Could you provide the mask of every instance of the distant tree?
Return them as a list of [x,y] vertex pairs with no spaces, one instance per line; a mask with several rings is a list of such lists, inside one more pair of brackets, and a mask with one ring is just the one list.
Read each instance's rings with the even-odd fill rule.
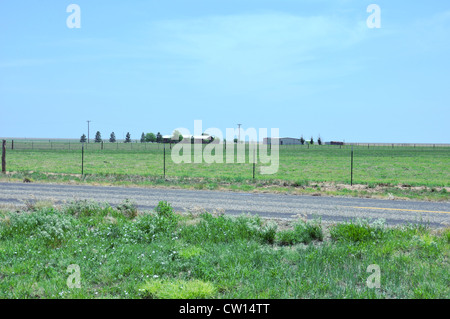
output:
[[182,141],[183,137],[181,133],[177,130],[174,130],[172,134],[171,140],[173,141],[171,142],[178,142]]
[[100,143],[102,142],[101,133],[98,131],[97,130],[95,137],[95,143]]
[[236,138],[234,138],[234,142],[235,144],[238,143],[238,139]]
[[161,143],[163,139],[161,134],[159,131],[156,136],[156,141],[157,143]]
[[304,136],[301,136],[300,141],[300,142],[303,146],[305,142],[305,139],[302,137]]
[[110,135],[109,141],[112,143],[115,143],[116,141],[116,137],[114,132],[113,131]]
[[311,145],[315,144],[314,143],[313,137],[311,137],[310,142]]
[[152,143],[156,141],[156,137],[154,133],[147,133],[145,137],[146,142],[152,142]]
[[130,143],[131,141],[130,134],[131,133],[127,132],[126,137],[124,143]]
[[85,143],[87,140],[86,136],[87,135],[83,134],[80,139],[81,144],[82,143]]
[[143,132],[141,136],[140,142],[143,143],[145,142],[145,133]]
[[317,141],[318,145],[322,145],[322,141],[320,136],[319,136]]

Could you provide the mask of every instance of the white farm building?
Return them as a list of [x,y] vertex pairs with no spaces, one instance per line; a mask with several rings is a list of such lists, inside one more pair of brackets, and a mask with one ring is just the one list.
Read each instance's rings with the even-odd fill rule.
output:
[[300,139],[287,137],[283,137],[285,138],[264,138],[263,140],[263,144],[269,145],[270,144],[289,145],[299,145],[301,144]]

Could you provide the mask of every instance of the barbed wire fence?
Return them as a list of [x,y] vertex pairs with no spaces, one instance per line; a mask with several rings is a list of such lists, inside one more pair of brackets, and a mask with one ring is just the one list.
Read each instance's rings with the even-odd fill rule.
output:
[[[329,170],[334,170],[333,174],[337,175],[336,179],[351,184],[373,182],[377,180],[381,182],[387,179],[386,172],[379,176],[368,176],[369,166],[361,160],[365,156],[377,157],[375,162],[388,163],[392,166],[389,170],[390,177],[400,175],[400,170],[409,170],[408,166],[400,167],[398,159],[405,157],[409,157],[429,151],[438,151],[446,158],[450,158],[450,144],[437,143],[433,144],[415,143],[346,143],[342,145],[315,144],[293,145],[279,145],[280,153],[293,154],[320,154],[320,150],[335,150],[339,152],[339,161],[334,165],[330,165]],[[73,152],[75,157],[79,155],[81,176],[86,174],[85,156],[91,152],[100,153],[104,151],[106,160],[109,153],[121,152],[125,153],[130,152],[152,152],[161,153],[156,159],[154,165],[161,165],[161,174],[165,180],[170,174],[171,164],[167,157],[174,144],[168,143],[153,143],[134,141],[128,143],[118,142],[83,143],[75,141],[31,140],[17,140],[11,139],[2,141],[2,172],[6,173],[6,152],[25,151],[64,152]],[[288,178],[310,180],[322,180],[327,179],[322,174],[307,164],[304,158],[299,157],[298,161],[301,168],[292,168]],[[247,171],[243,171],[243,175],[254,182],[259,178],[256,168],[258,164],[255,162],[250,164]],[[110,174],[116,174],[112,170]],[[227,144],[223,144],[225,149]],[[134,160],[130,156],[130,161]],[[445,172],[445,162],[443,168]],[[186,174],[190,174],[187,169]]]

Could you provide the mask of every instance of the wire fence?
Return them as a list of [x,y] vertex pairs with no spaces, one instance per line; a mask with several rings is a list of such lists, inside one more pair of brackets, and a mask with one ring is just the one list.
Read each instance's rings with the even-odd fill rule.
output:
[[[121,150],[142,151],[158,149],[163,149],[165,144],[170,148],[174,145],[170,143],[156,143],[133,141],[128,143],[122,142],[95,142],[85,143],[70,141],[53,141],[49,140],[45,141],[40,140],[34,141],[7,140],[6,149],[14,150],[81,150],[83,145],[86,150]],[[356,149],[371,149],[375,150],[390,149],[411,149],[423,150],[441,148],[450,148],[450,144],[438,143],[430,144],[432,143],[346,143],[342,145],[337,145],[323,144],[321,145],[304,143],[306,144],[293,144],[279,145],[280,150],[311,149],[351,149],[352,147]]]
[[[121,176],[135,176],[148,177],[155,176],[188,179],[216,179],[228,181],[231,183],[245,181],[286,181],[290,183],[301,185],[306,181],[319,182],[330,182],[350,184],[370,184],[379,183],[394,184],[450,186],[450,144],[395,144],[347,143],[343,145],[279,145],[279,166],[274,174],[262,175],[259,169],[272,163],[261,163],[261,149],[256,149],[256,162],[250,161],[251,150],[249,144],[245,145],[245,162],[237,162],[237,144],[222,144],[224,162],[218,163],[194,162],[195,151],[193,146],[189,155],[190,163],[175,163],[171,157],[174,144],[154,143],[124,142],[83,143],[72,141],[27,141],[5,140],[6,168],[9,172],[26,172],[76,175]],[[234,147],[234,163],[225,162],[226,152],[229,147]],[[207,148],[205,143],[201,149],[202,153]],[[272,147],[267,145],[269,155]]]

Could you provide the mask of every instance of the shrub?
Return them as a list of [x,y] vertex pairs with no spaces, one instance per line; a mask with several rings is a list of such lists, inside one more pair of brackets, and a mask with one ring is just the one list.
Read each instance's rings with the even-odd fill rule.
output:
[[298,232],[302,232],[307,240],[317,240],[322,241],[323,239],[323,233],[320,220],[315,220],[308,222],[304,222],[300,219],[295,226],[296,231]]
[[366,220],[358,220],[340,224],[335,226],[331,227],[330,232],[331,238],[337,241],[341,240],[344,241],[359,242],[364,241],[381,239],[383,235],[384,231],[384,223],[377,220],[374,224],[370,225]]
[[447,242],[448,243],[450,244],[450,228],[446,228],[443,234],[443,235]]
[[93,201],[87,200],[74,200],[68,204],[63,208],[64,212],[65,212],[73,216],[78,218],[94,216],[99,214],[99,212],[103,211],[105,207],[98,203]]
[[160,201],[155,209],[155,211],[159,216],[170,219],[174,218],[175,216],[172,206],[167,202],[165,201]]
[[272,222],[269,222],[262,227],[259,237],[260,237],[263,243],[273,244],[275,241],[277,230],[277,224]]
[[52,208],[47,208],[41,210],[32,212],[12,213],[3,219],[3,220],[0,224],[0,237],[5,237],[24,236],[41,240],[47,245],[54,248],[60,246],[68,237],[72,228],[72,222],[70,217],[57,211]]
[[320,221],[316,221],[306,222],[300,219],[294,224],[293,230],[285,230],[278,233],[277,236],[280,245],[291,245],[301,243],[308,244],[314,240],[323,240],[323,233]]
[[237,217],[221,215],[216,217],[207,212],[200,215],[201,220],[198,224],[185,226],[182,230],[181,234],[187,241],[194,242],[202,242],[206,241],[215,243],[222,242],[232,242],[238,240],[255,240],[264,243],[272,244],[274,242],[276,233],[277,225],[274,223],[269,223],[263,224],[260,218],[257,216],[242,215]]
[[128,219],[132,219],[136,217],[138,215],[138,211],[136,206],[134,202],[130,201],[129,199],[125,199],[122,203],[117,206],[116,207],[117,210]]
[[295,231],[293,230],[285,230],[277,233],[277,239],[280,245],[292,245],[296,243],[297,242],[296,237]]
[[166,232],[170,233],[173,232],[178,224],[179,219],[173,210],[172,206],[168,203],[164,201],[160,201],[155,209],[156,215],[156,232]]
[[179,219],[173,210],[173,208],[167,202],[161,201],[155,209],[155,213],[145,213],[138,217],[133,224],[134,229],[132,233],[133,239],[143,241],[151,241],[158,237],[165,236],[174,236]]

